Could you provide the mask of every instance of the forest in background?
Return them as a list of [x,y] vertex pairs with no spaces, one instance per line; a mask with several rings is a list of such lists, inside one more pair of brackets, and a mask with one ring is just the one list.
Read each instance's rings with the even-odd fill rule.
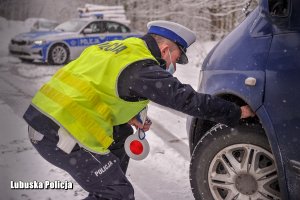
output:
[[80,16],[79,15],[76,8],[83,7],[85,3],[105,5],[123,5],[126,11],[126,16],[131,22],[130,26],[135,30],[146,32],[146,23],[153,20],[170,20],[184,25],[196,32],[198,38],[202,40],[217,40],[221,39],[244,19],[245,15],[242,10],[246,6],[248,2],[252,2],[251,7],[255,6],[257,0],[180,0],[161,0],[159,1],[147,0],[65,0],[0,0],[0,16],[10,20],[25,20],[32,17],[45,18],[56,20],[60,22]]

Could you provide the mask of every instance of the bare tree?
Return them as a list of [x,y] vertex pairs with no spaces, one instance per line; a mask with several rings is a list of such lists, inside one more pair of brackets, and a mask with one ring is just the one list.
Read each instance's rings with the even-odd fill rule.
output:
[[236,26],[243,18],[242,8],[244,7],[248,0],[204,0],[200,1],[194,0],[162,0],[158,1],[138,0],[122,0],[128,13],[128,17],[132,22],[132,26],[140,30],[145,30],[145,25],[148,21],[161,19],[166,20],[172,20],[185,25],[197,32],[198,36],[204,39],[216,40],[220,39]]
[[80,0],[22,0],[0,0],[0,16],[3,16],[8,19],[23,20],[29,17],[42,17],[57,20],[61,22],[78,16],[77,7],[81,7],[87,3],[107,5],[124,5],[127,17],[131,22],[131,27],[137,30],[146,32],[146,22],[153,20],[171,20],[182,24],[190,28],[196,32],[198,37],[203,40],[217,40],[221,39],[239,23],[244,17],[242,9],[249,0],[180,0],[161,0],[157,1],[151,0],[85,0],[84,2]]

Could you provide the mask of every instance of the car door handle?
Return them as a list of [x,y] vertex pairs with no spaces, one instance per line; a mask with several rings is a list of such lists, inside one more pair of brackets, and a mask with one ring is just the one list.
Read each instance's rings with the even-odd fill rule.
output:
[[252,77],[249,77],[245,79],[245,85],[251,86],[255,86],[256,84],[256,78]]

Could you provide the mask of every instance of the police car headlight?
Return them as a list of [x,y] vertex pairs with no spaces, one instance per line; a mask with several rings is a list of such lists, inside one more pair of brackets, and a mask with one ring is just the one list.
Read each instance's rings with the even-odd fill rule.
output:
[[44,40],[35,40],[33,43],[37,45],[42,45],[46,43],[46,41]]

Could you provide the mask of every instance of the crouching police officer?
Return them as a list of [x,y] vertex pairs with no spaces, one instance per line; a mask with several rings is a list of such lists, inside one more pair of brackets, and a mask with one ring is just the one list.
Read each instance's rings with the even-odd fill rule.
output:
[[189,63],[185,53],[187,49],[196,39],[195,33],[180,24],[166,21],[153,21],[148,24],[148,33],[141,38],[130,38],[123,40],[115,40],[86,48],[79,57],[56,72],[50,81],[43,85],[33,98],[31,104],[25,113],[24,118],[29,125],[29,135],[32,143],[42,157],[54,165],[68,172],[89,194],[86,199],[134,199],[134,191],[132,186],[125,175],[129,159],[124,150],[124,141],[133,131],[130,125],[134,125],[145,130],[149,129],[150,124],[141,125],[134,117],[151,101],[199,118],[212,119],[218,122],[233,126],[238,123],[239,119],[254,115],[248,106],[241,107],[216,97],[195,92],[190,85],[183,84],[171,75],[176,71],[176,63],[183,64]]

